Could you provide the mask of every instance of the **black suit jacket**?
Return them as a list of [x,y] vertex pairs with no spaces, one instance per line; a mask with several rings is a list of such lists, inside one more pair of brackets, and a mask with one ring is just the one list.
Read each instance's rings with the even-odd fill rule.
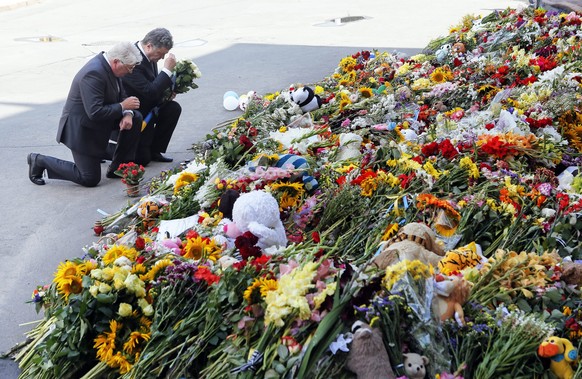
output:
[[126,96],[120,80],[115,77],[109,64],[106,60],[102,52],[87,62],[76,75],[73,80],[62,114],[57,135],[57,142],[63,143],[73,151],[96,157],[102,157],[106,149],[111,131],[119,127],[119,123],[122,117],[122,107],[120,103]]
[[170,77],[164,73],[158,75],[157,64],[150,62],[142,51],[142,62],[134,68],[133,72],[127,75],[122,78],[123,83],[128,95],[137,97],[140,101],[140,106],[139,110],[143,116],[145,118],[150,111],[156,106],[161,105],[165,90],[172,87],[172,81]]

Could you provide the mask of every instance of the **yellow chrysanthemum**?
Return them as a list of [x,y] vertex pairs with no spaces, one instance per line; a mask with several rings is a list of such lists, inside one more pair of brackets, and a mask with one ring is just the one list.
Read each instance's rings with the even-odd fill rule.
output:
[[475,179],[479,178],[480,176],[479,170],[476,164],[472,161],[470,157],[463,157],[460,161],[460,167],[467,170],[469,174],[469,177]]
[[433,268],[418,260],[411,261],[405,260],[397,263],[387,268],[383,281],[384,286],[389,290],[405,275],[408,274],[413,280],[417,281],[429,278],[433,272]]
[[280,93],[278,90],[277,92],[265,95],[264,98],[269,101],[272,101],[280,95]]
[[427,89],[431,88],[432,84],[430,80],[426,78],[419,78],[412,83],[411,88],[413,90],[418,91]]
[[127,258],[133,262],[138,254],[137,250],[124,245],[113,245],[106,251],[102,258],[104,264],[109,265],[114,264],[115,260],[123,256]]
[[443,173],[438,172],[431,162],[427,160],[423,166],[423,167],[427,174],[428,174],[435,179],[439,179],[442,174]]

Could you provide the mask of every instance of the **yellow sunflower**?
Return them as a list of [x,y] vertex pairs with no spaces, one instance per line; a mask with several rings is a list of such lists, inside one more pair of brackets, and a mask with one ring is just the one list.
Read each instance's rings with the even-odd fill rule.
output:
[[119,350],[114,356],[113,356],[106,362],[109,367],[114,368],[119,368],[119,373],[123,375],[124,374],[128,373],[132,366],[132,365]]
[[278,283],[276,280],[263,278],[261,280],[260,292],[262,297],[266,297],[267,293],[270,291],[274,291],[278,289]]
[[127,246],[123,245],[113,245],[106,251],[102,258],[104,264],[107,265],[114,264],[115,260],[123,256],[128,258],[129,260],[133,262],[138,254],[136,250]]
[[65,283],[70,283],[71,280],[76,277],[81,273],[80,267],[76,263],[69,261],[61,262],[61,263],[58,267],[57,272],[55,273],[53,282],[57,284],[58,287]]
[[298,203],[299,202],[299,198],[297,196],[293,196],[286,192],[284,192],[280,200],[280,209],[281,211],[287,209],[295,207]]
[[373,92],[371,88],[367,87],[362,87],[358,89],[362,97],[367,98],[369,98],[373,96]]
[[140,279],[145,282],[154,280],[157,274],[165,268],[169,266],[173,265],[172,260],[170,259],[162,259],[158,261],[157,261],[153,267],[149,270],[147,274],[143,275],[140,275]]
[[97,349],[96,355],[99,360],[105,362],[111,359],[116,346],[115,341],[118,330],[122,328],[122,324],[117,322],[116,320],[110,320],[110,331],[101,334],[97,336],[94,340],[94,348]]
[[174,194],[178,193],[180,189],[198,180],[199,176],[197,174],[186,172],[182,172],[181,174],[176,181],[175,185],[174,186]]
[[382,241],[386,241],[393,237],[398,232],[399,228],[399,227],[398,223],[392,223],[388,225],[384,233],[381,238]]
[[248,304],[252,304],[259,300],[255,295],[261,294],[260,293],[261,282],[260,279],[255,278],[251,284],[251,285],[247,287],[243,294],[243,298]]
[[142,347],[144,343],[148,341],[151,337],[150,333],[144,333],[137,331],[132,331],[128,339],[125,343],[123,347],[124,351],[132,355],[136,353],[140,347]]
[[444,66],[442,67],[438,67],[430,74],[430,78],[433,82],[438,83],[443,83],[447,81],[449,81],[453,79],[453,77],[452,73],[448,67]]
[[58,291],[62,294],[68,299],[68,297],[72,294],[79,294],[82,290],[83,289],[82,284],[82,279],[79,277],[72,277],[68,283],[64,283],[60,286],[58,287]]
[[286,182],[281,182],[279,183],[271,183],[270,188],[274,191],[281,191],[298,196],[302,196],[303,195],[305,191],[303,183],[297,182],[290,183]]
[[185,258],[197,260],[204,259],[209,259],[213,261],[217,261],[220,256],[220,249],[213,240],[199,236],[192,238],[188,238],[186,245],[183,249]]
[[353,57],[349,56],[344,58],[340,61],[339,66],[343,72],[348,72],[353,70],[357,63],[357,62]]

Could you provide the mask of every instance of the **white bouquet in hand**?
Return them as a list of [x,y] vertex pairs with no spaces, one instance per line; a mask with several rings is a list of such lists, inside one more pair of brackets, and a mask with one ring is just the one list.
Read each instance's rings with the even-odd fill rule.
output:
[[165,98],[170,100],[173,96],[173,95],[187,92],[191,89],[195,89],[199,87],[194,81],[202,76],[201,72],[195,63],[190,60],[182,60],[177,62],[174,70],[174,74],[172,77],[173,84],[171,88],[166,91]]

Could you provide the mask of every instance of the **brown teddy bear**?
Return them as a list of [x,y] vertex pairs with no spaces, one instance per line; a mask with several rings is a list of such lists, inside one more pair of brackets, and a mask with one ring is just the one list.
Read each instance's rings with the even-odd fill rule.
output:
[[435,233],[426,225],[422,223],[409,223],[400,229],[400,230],[394,238],[384,243],[382,251],[373,259],[372,264],[382,270],[391,265],[400,261],[409,260],[409,261],[418,260],[426,264],[430,264],[435,268],[444,255],[444,250],[437,242]]
[[357,379],[395,379],[396,377],[392,370],[390,361],[385,347],[383,343],[381,331],[376,328],[372,328],[367,324],[361,321],[356,321],[352,327],[353,339],[350,348],[346,363],[346,367],[357,375]]
[[571,262],[563,261],[561,266],[562,272],[561,279],[568,284],[577,286],[579,288],[582,284],[582,263]]
[[429,362],[428,358],[415,353],[407,353],[403,354],[404,362],[404,368],[406,375],[408,379],[424,379],[426,375],[426,366]]

